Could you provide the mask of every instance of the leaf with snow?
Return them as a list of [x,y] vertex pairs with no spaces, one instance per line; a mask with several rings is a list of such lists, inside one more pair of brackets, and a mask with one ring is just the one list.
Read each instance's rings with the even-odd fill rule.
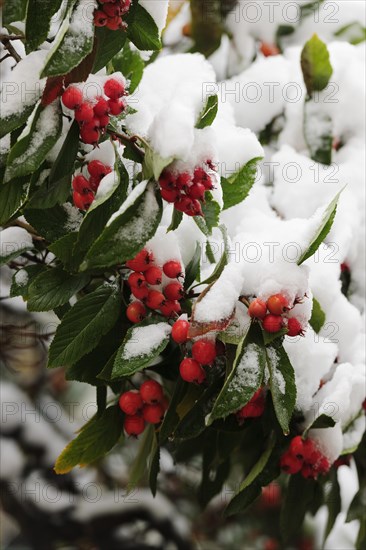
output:
[[311,159],[328,166],[332,163],[333,138],[332,131],[332,121],[328,114],[324,113],[320,104],[311,99],[305,102],[304,109],[304,135],[310,154]]
[[111,62],[115,71],[120,71],[129,82],[129,93],[132,94],[135,90],[141,80],[144,70],[145,64],[139,52],[131,49],[130,43],[126,43],[121,51],[115,56],[113,58]]
[[166,322],[159,322],[151,325],[148,321],[148,324],[143,324],[133,327],[128,330],[123,342],[117,353],[112,373],[112,379],[130,376],[146,367],[165,349],[168,344],[171,331],[171,326]]
[[149,179],[152,177],[157,181],[165,167],[167,167],[174,160],[173,157],[163,158],[148,145],[145,149],[145,155],[143,167],[143,173],[145,179]]
[[79,210],[69,203],[65,203],[63,206],[57,205],[51,208],[40,209],[26,208],[24,211],[24,215],[27,221],[37,232],[41,236],[51,243],[58,240],[70,232],[78,230],[83,216],[80,214]]
[[310,429],[323,429],[327,428],[334,427],[336,423],[333,418],[325,414],[321,414],[321,415],[316,417],[305,429],[303,433],[304,437],[306,437]]
[[35,277],[47,268],[41,264],[35,264],[33,265],[25,266],[24,268],[20,269],[14,273],[10,290],[10,297],[21,296],[24,300],[28,299],[28,290],[29,286]]
[[40,5],[39,0],[28,0],[25,27],[25,31],[26,39],[25,44],[26,52],[28,53],[34,50],[44,42],[47,38],[51,23],[51,19],[61,6],[62,0],[42,0],[42,11],[40,14]]
[[314,297],[313,300],[313,304],[311,317],[309,321],[310,326],[311,326],[316,333],[319,333],[325,322],[326,318],[326,316],[319,303]]
[[296,387],[294,370],[291,364],[286,352],[282,346],[277,348],[273,346],[269,346],[265,348],[266,350],[267,362],[270,378],[270,388],[275,412],[279,423],[285,435],[289,434],[289,426],[296,401]]
[[142,249],[144,245],[155,233],[162,216],[162,209],[160,193],[156,190],[153,184],[145,181],[137,185],[130,194],[117,212],[113,214],[104,230],[89,250],[81,266],[82,270],[94,268],[102,268],[121,263],[134,257],[136,253]]
[[25,16],[26,12],[27,4],[27,0],[12,0],[4,3],[3,9],[3,24],[6,26],[12,23],[18,22],[23,20]]
[[80,290],[89,282],[89,276],[85,274],[81,274],[71,275],[65,271],[60,267],[56,267],[41,273],[33,280],[29,287],[28,311],[48,311],[62,305],[67,302]]
[[74,10],[70,9],[47,56],[45,64],[40,77],[49,76],[55,76],[67,74],[75,67],[92,51],[94,40],[94,22],[90,12],[91,5],[89,0],[79,0]]
[[208,126],[211,126],[216,117],[218,110],[218,95],[213,95],[208,97],[206,104],[197,122],[195,127],[198,129],[202,129]]
[[227,179],[223,177],[221,179],[221,185],[223,193],[223,198],[224,204],[223,209],[225,210],[238,204],[245,200],[249,193],[255,181],[257,173],[257,165],[261,158],[260,156],[251,160],[247,163],[234,175]]
[[[124,165],[120,166],[122,163],[115,150],[116,156],[114,166],[114,170],[102,178],[99,185],[95,198],[87,212],[86,215],[87,216],[97,208],[105,202],[113,195],[117,188],[120,184],[122,180],[120,176],[120,169],[124,171]],[[127,181],[126,183],[126,194],[127,192]]]
[[232,370],[223,387],[215,403],[206,425],[210,425],[215,419],[226,417],[230,414],[236,412],[248,403],[254,394],[262,384],[266,362],[266,356],[263,344],[261,345],[252,340],[250,331],[238,348],[236,356]]
[[75,439],[70,442],[57,459],[54,470],[58,474],[64,474],[69,472],[73,468],[78,465],[83,466],[90,464],[103,457],[118,441],[124,435],[121,427],[123,415],[118,406],[110,406],[101,414],[96,414],[81,430]]
[[311,97],[314,91],[322,91],[328,84],[333,72],[332,66],[330,62],[329,53],[326,44],[320,40],[318,36],[315,33],[310,40],[305,45],[301,54],[301,66],[306,87],[309,96]]
[[1,231],[1,242],[0,261],[0,265],[3,265],[16,258],[23,253],[33,249],[33,244],[31,235],[24,229],[20,227],[9,227]]
[[333,224],[337,208],[338,201],[343,188],[334,198],[330,203],[324,210],[319,224],[316,230],[312,236],[309,247],[307,249],[301,256],[297,263],[299,265],[312,256],[317,250],[328,234]]
[[16,177],[21,177],[36,171],[38,169],[48,153],[56,143],[60,135],[62,126],[62,119],[59,101],[56,101],[45,107],[39,105],[32,120],[31,124],[26,134],[21,136],[11,149],[7,159],[7,166],[4,180],[8,181]]
[[223,237],[223,241],[224,249],[222,255],[213,272],[210,276],[199,284],[210,284],[218,279],[226,266],[228,264],[230,251],[230,245],[226,227],[224,225],[220,225],[219,228],[221,232]]
[[102,337],[105,334],[113,327],[120,314],[121,300],[121,294],[116,286],[106,284],[99,287],[93,292],[83,297],[64,315],[49,349],[49,362],[48,366],[52,368],[60,366],[71,365],[77,361],[84,355],[95,348]]
[[126,18],[128,22],[127,34],[132,43],[140,50],[160,50],[162,46],[160,38],[159,30],[154,20],[147,10],[137,3],[131,10],[131,16]]

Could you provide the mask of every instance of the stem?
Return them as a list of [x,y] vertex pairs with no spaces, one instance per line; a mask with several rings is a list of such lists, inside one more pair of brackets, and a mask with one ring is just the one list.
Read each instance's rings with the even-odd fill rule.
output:
[[[141,159],[142,162],[145,156],[144,152],[136,143],[137,140],[140,139],[138,136],[128,136],[127,134],[123,134],[119,132],[117,132],[111,129],[107,129],[107,132],[109,135],[117,137],[121,142],[127,145],[131,145],[134,150],[138,155]],[[143,141],[142,138],[141,141]]]
[[1,34],[0,36],[0,40],[4,47],[8,52],[10,56],[14,58],[17,63],[22,59],[15,49],[12,45],[10,40],[16,40],[24,38],[22,37]]

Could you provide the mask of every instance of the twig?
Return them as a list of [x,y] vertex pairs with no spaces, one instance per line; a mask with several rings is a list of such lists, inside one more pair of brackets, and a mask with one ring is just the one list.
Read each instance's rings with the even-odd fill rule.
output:
[[22,59],[13,46],[12,47],[11,40],[14,39],[21,39],[19,38],[14,38],[7,35],[0,35],[0,40],[2,43],[4,47],[9,53],[10,56],[14,58],[17,63],[22,60]]
[[127,134],[123,134],[115,131],[111,129],[107,129],[107,132],[109,135],[117,137],[121,142],[127,145],[131,145],[134,150],[143,161],[145,155],[143,150],[136,144],[137,140],[139,139],[138,136],[128,136]]

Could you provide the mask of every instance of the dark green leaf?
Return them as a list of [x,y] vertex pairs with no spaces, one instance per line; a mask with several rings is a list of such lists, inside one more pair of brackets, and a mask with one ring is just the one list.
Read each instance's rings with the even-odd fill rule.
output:
[[312,314],[309,323],[313,329],[316,333],[319,333],[325,322],[326,318],[326,316],[319,303],[314,297],[313,299],[313,305]]
[[159,440],[161,445],[167,441],[169,436],[173,433],[175,429],[179,422],[180,418],[177,412],[178,403],[179,404],[183,398],[187,390],[187,383],[185,382],[179,377],[179,378],[175,386],[173,395],[170,401],[169,407],[165,414],[159,433]]
[[337,476],[337,470],[333,468],[330,473],[330,480],[331,486],[325,500],[328,510],[328,518],[324,535],[323,542],[323,548],[327,538],[331,532],[335,524],[337,518],[341,511],[341,502],[340,487]]
[[126,33],[122,30],[113,31],[105,27],[96,28],[96,36],[97,48],[96,57],[93,68],[93,73],[96,73],[105,67],[108,63],[117,53],[121,51],[126,40]]
[[12,278],[12,282],[10,290],[10,297],[21,296],[26,300],[28,297],[28,292],[29,286],[35,277],[43,271],[46,267],[40,264],[33,264],[25,267],[19,270],[14,274]]
[[[193,438],[201,434],[206,429],[206,423],[205,423],[207,415],[211,412],[213,399],[217,396],[222,383],[220,379],[217,379],[216,381],[210,384],[208,388],[199,395],[198,391],[195,387],[196,393],[194,394],[193,405],[191,405],[188,411],[183,416],[174,431],[174,437],[177,439],[182,439]],[[188,397],[191,388],[189,388],[187,395]]]
[[278,421],[285,435],[289,434],[289,426],[296,401],[296,387],[294,370],[283,346],[277,348],[271,346],[266,347],[267,363],[270,375],[270,388],[274,407]]
[[122,212],[115,215],[112,222],[110,220],[102,233],[89,250],[81,267],[82,270],[93,268],[102,268],[123,262],[134,257],[136,253],[142,249],[144,245],[155,233],[161,219],[162,211],[160,193],[156,191],[152,184],[148,185],[144,182],[134,189],[135,199],[132,203],[130,196],[128,198],[126,207],[121,207]]
[[23,205],[27,199],[29,187],[29,178],[25,177],[26,178],[18,178],[0,186],[0,224],[3,225],[9,221],[18,211]]
[[59,9],[63,0],[28,0],[25,28],[26,40],[26,52],[29,53],[34,50],[46,40],[49,30],[52,17]]
[[218,95],[213,95],[208,97],[206,104],[197,122],[195,127],[198,129],[202,129],[208,126],[211,126],[216,117],[218,109]]
[[50,242],[57,241],[66,235],[69,234],[72,229],[77,229],[77,222],[74,227],[69,215],[71,211],[74,218],[77,220],[79,216],[77,210],[68,203],[68,204],[64,206],[56,205],[50,208],[40,209],[27,208],[24,213],[25,217],[28,222],[38,233],[40,235]]
[[221,179],[221,185],[223,192],[224,210],[241,203],[248,195],[255,181],[257,173],[257,164],[262,158],[258,157],[253,159],[246,164],[234,175],[228,179],[224,178]]
[[151,456],[149,472],[149,481],[150,489],[154,497],[155,497],[157,489],[157,479],[160,469],[160,447],[158,446],[158,442],[156,439],[155,446],[155,450],[152,451]]
[[121,296],[119,291],[115,286],[109,285],[103,285],[77,302],[64,316],[61,323],[57,329],[55,337],[51,344],[49,352],[49,367],[54,367],[74,364],[77,361],[84,355],[96,347],[102,336],[108,332],[115,323],[120,313]]
[[201,247],[201,243],[197,242],[195,251],[193,256],[187,266],[185,272],[184,289],[187,290],[196,280],[199,281],[200,275],[200,265],[202,248]]
[[126,43],[120,53],[113,57],[112,64],[115,71],[120,71],[124,76],[124,77],[130,81],[129,92],[131,95],[135,90],[140,82],[142,77],[145,65],[143,60],[138,52],[131,49],[130,44]]
[[9,0],[4,3],[3,9],[3,24],[6,25],[20,21],[22,21],[25,17],[26,12],[27,0]]
[[61,133],[62,124],[61,109],[58,101],[46,107],[39,106],[32,121],[29,131],[25,136],[20,138],[11,149],[8,156],[5,178],[8,181],[16,177],[27,175],[37,170],[48,153],[56,143]]
[[49,311],[64,304],[88,283],[89,279],[89,275],[83,274],[71,275],[65,271],[60,267],[56,267],[43,272],[35,278],[29,287],[29,294],[28,307],[29,311]]
[[78,465],[82,466],[90,464],[102,458],[117,442],[123,434],[122,414],[118,406],[111,406],[104,411],[101,415],[97,414],[87,423],[76,438],[68,444],[56,461],[55,468],[56,473],[61,474],[67,473],[74,467]]
[[286,541],[293,535],[299,532],[303,523],[306,512],[310,507],[314,497],[316,482],[311,479],[306,479],[301,476],[301,474],[298,474],[290,476],[288,486],[285,495],[281,512],[281,518],[280,523],[282,535],[285,541]]
[[171,231],[177,229],[179,226],[183,218],[183,213],[174,208],[173,211],[172,216],[172,220],[170,226],[169,226],[167,231]]
[[129,492],[135,489],[147,470],[148,458],[154,449],[154,425],[149,425],[145,430],[140,445],[138,453],[133,462],[132,467],[129,473],[128,480],[128,484],[127,488]]
[[315,33],[310,40],[305,45],[302,51],[301,58],[301,66],[306,87],[309,96],[311,97],[314,91],[322,91],[328,84],[333,71],[329,57],[329,53],[326,44],[320,40],[318,36]]
[[321,414],[321,415],[317,417],[314,421],[309,424],[304,431],[304,436],[307,434],[310,429],[321,429],[325,428],[334,427],[336,422],[335,422],[333,418],[325,414]]
[[117,353],[112,374],[112,379],[130,376],[136,372],[143,369],[165,349],[169,342],[169,337],[171,330],[171,326],[166,322],[151,323],[148,321],[130,328],[127,332],[122,344]]
[[355,495],[352,500],[348,510],[346,519],[346,523],[356,520],[361,520],[364,515],[366,503],[366,489],[361,487]]
[[24,124],[30,117],[36,103],[37,98],[35,97],[33,102],[31,104],[22,106],[21,110],[17,112],[7,116],[2,117],[1,123],[0,134],[0,138],[4,136],[18,128]]
[[158,50],[162,47],[160,39],[159,30],[154,20],[148,12],[138,3],[134,12],[133,22],[129,24],[127,31],[128,36],[132,43],[140,50]]
[[73,232],[65,235],[58,240],[51,244],[48,248],[63,264],[66,269],[73,267],[73,258],[74,260],[73,248],[75,244],[78,237],[78,232]]
[[221,231],[223,236],[223,240],[224,248],[223,253],[212,274],[208,278],[204,280],[201,284],[210,284],[214,282],[219,278],[225,267],[228,263],[229,259],[229,253],[230,253],[228,236],[226,227],[224,225],[220,225],[219,228]]

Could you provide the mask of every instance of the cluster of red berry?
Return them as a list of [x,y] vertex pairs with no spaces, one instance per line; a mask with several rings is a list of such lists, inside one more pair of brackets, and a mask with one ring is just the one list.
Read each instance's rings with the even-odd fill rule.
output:
[[103,164],[101,161],[93,160],[87,164],[87,169],[90,176],[88,180],[83,174],[79,174],[74,177],[72,182],[73,194],[73,201],[75,206],[81,210],[87,210],[94,200],[96,192],[103,177],[111,172],[112,168]]
[[263,388],[259,388],[255,393],[249,402],[236,413],[236,417],[241,424],[245,419],[250,418],[256,418],[261,417],[263,413],[265,408],[265,391]]
[[[160,190],[162,198],[169,203],[173,203],[176,209],[190,216],[202,215],[201,202],[204,202],[205,192],[213,189],[213,185],[211,177],[205,169],[201,167],[196,167],[192,174],[188,172],[176,173],[172,170],[166,169],[163,171],[159,179]],[[206,162],[208,168],[214,169],[211,161]]]
[[304,440],[301,436],[296,436],[291,441],[289,448],[282,456],[280,462],[281,467],[286,473],[293,474],[300,472],[304,478],[312,478],[316,479],[319,474],[326,474],[330,468],[329,460],[320,452],[313,440],[309,439]]
[[[206,373],[202,365],[211,366],[215,359],[216,359],[217,353],[216,345],[214,341],[205,339],[201,339],[193,343],[191,351],[192,357],[185,357],[180,364],[179,370],[181,378],[187,382],[201,384],[206,378]],[[171,333],[174,340],[174,332]]]
[[295,337],[296,336],[303,335],[303,330],[299,321],[294,317],[287,318],[283,316],[290,310],[288,299],[282,294],[277,294],[270,296],[266,302],[256,297],[250,304],[248,310],[248,314],[253,318],[261,321],[263,329],[269,333],[275,333],[279,331],[283,328],[287,328],[287,336]]
[[[177,279],[183,277],[182,267],[179,261],[171,260],[165,263],[162,268],[154,264],[154,258],[152,252],[143,248],[133,259],[126,262],[126,266],[133,271],[128,278],[128,282],[132,295],[139,301],[134,301],[127,307],[126,314],[129,320],[134,323],[138,323],[146,316],[147,312],[146,307],[153,310],[157,310],[167,317],[171,317],[180,313],[181,307],[179,302],[184,296],[183,286]],[[175,279],[162,288],[163,274],[170,279]],[[160,290],[152,287],[160,286]]]
[[98,9],[94,13],[94,25],[97,27],[106,27],[111,30],[125,29],[128,25],[122,21],[122,16],[129,12],[131,4],[131,0],[98,0]]
[[93,100],[84,98],[81,89],[75,86],[70,86],[62,93],[62,101],[65,107],[74,111],[75,115],[75,120],[79,123],[80,129],[80,137],[84,143],[89,144],[96,145],[108,124],[110,120],[110,115],[118,116],[126,107],[126,103],[122,96],[126,96],[125,84],[121,79],[113,77],[107,80],[104,84],[103,88],[105,96],[101,95],[97,95]]
[[154,424],[158,424],[163,420],[165,412],[168,406],[168,400],[164,394],[162,386],[154,380],[146,380],[140,387],[139,391],[135,390],[124,392],[119,399],[119,406],[125,414],[124,425],[124,429],[128,435],[137,436],[144,431],[146,423]]

